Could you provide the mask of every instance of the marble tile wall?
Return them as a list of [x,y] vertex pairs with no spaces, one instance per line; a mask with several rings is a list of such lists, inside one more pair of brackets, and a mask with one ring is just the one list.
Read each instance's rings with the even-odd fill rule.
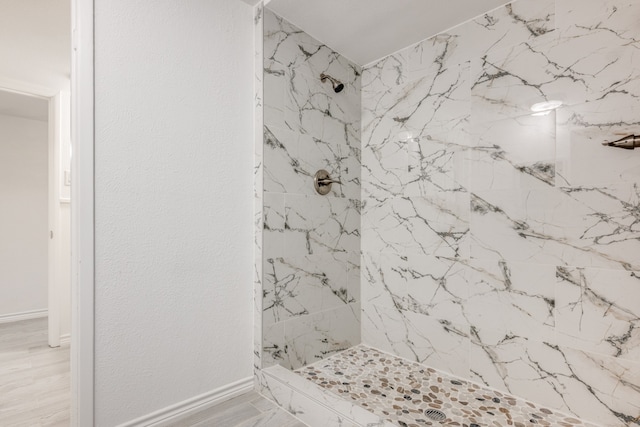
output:
[[[361,68],[352,63],[269,10],[264,9],[264,81],[263,170],[261,218],[262,228],[262,299],[262,368],[278,364],[288,368],[298,368],[360,343],[360,126]],[[334,185],[330,194],[320,197],[313,188],[313,177],[318,169],[325,169],[343,185]],[[326,73],[343,82],[345,87],[341,93],[335,93],[331,85],[320,81],[320,73]]]
[[254,307],[253,311],[254,321],[253,349],[254,359],[253,363],[254,381],[257,388],[259,385],[259,375],[262,364],[262,264],[264,220],[263,215],[263,100],[263,9],[263,5],[260,1],[254,8],[254,147],[254,244],[253,301]]
[[[364,343],[607,426],[640,426],[640,152],[601,146],[619,133],[640,133],[640,2],[636,0],[519,0],[364,67],[362,75],[362,338]],[[555,98],[565,103],[561,108],[546,115],[531,116],[530,105]]]

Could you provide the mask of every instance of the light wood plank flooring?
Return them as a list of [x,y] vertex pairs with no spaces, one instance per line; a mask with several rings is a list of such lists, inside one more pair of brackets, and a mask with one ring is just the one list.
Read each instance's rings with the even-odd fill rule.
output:
[[[51,348],[47,345],[47,319],[43,318],[10,323],[0,324],[0,427],[70,427],[70,376],[69,347]],[[191,415],[167,427],[306,427],[304,424],[276,405],[255,392],[251,392]]]
[[270,401],[264,398],[254,391],[237,397],[226,402],[204,410],[174,423],[166,427],[305,427],[306,425]]
[[41,318],[10,323],[0,324],[0,426],[23,427],[68,427],[70,423],[70,376],[69,347],[51,348],[47,345],[47,318]]

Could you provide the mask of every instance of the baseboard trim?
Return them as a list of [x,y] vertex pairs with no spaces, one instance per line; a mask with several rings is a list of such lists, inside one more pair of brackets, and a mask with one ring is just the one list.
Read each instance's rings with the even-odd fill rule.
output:
[[251,391],[254,389],[253,377],[248,377],[243,379],[211,391],[183,401],[130,421],[120,425],[117,427],[160,427],[169,423],[175,422],[196,412],[223,402],[232,398]]
[[19,321],[40,318],[48,316],[48,309],[42,309],[40,310],[35,310],[16,313],[12,313],[3,315],[0,315],[0,323],[7,323]]

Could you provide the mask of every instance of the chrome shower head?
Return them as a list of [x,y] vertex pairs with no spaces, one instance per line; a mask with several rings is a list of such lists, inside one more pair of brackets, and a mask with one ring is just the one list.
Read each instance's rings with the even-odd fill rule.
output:
[[336,79],[324,73],[323,72],[320,76],[321,81],[324,82],[328,79],[332,84],[334,91],[337,93],[341,92],[344,88],[344,84],[339,81]]

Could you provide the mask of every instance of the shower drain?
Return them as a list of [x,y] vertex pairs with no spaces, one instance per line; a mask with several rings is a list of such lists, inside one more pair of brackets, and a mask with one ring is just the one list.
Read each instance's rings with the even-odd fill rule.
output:
[[443,421],[447,418],[445,413],[441,411],[434,409],[429,409],[425,410],[425,415],[432,420],[437,421]]

